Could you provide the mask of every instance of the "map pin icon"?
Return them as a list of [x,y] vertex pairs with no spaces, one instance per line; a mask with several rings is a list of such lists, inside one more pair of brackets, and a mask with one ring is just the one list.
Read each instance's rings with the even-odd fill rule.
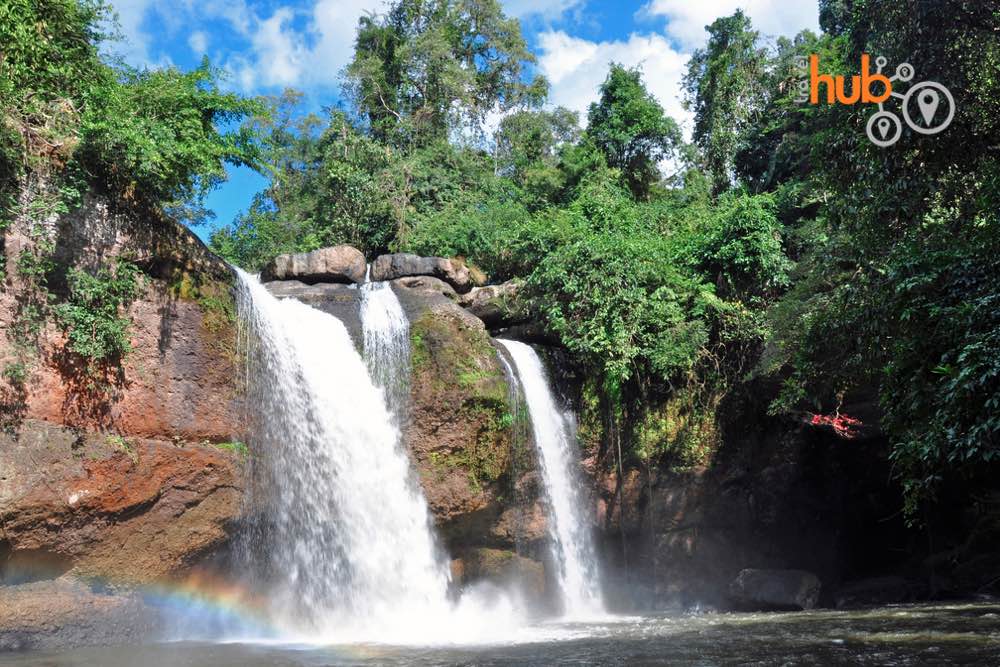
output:
[[888,135],[890,126],[890,122],[887,118],[882,118],[877,121],[877,125],[880,135],[884,140]]
[[940,103],[940,97],[938,93],[930,88],[919,93],[917,97],[917,102],[926,126],[930,126],[933,120],[938,107]]

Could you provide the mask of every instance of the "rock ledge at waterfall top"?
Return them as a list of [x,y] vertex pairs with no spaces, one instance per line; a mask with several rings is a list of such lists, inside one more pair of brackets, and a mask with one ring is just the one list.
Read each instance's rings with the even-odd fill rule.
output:
[[475,287],[459,299],[459,304],[471,313],[483,321],[490,330],[521,324],[529,321],[529,315],[522,302],[518,301],[518,295],[520,288],[520,283],[514,279],[500,284]]
[[372,281],[383,281],[414,276],[430,276],[438,278],[449,284],[459,293],[469,292],[474,287],[474,281],[470,271],[461,261],[439,257],[426,257],[405,253],[398,253],[378,256],[372,265],[371,277]]
[[294,253],[278,255],[261,270],[261,280],[265,282],[281,280],[296,280],[307,284],[324,283],[364,283],[367,267],[364,255],[356,248],[346,245],[339,245],[302,253]]

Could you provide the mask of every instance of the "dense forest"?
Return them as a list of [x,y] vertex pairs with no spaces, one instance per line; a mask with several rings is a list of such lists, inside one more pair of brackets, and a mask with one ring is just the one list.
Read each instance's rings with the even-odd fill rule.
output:
[[[136,70],[102,56],[110,14],[101,0],[6,0],[0,7],[0,229],[16,217],[34,219],[37,244],[21,253],[16,269],[35,291],[21,304],[22,342],[27,347],[39,320],[55,318],[82,357],[99,360],[129,351],[118,308],[132,295],[133,270],[124,261],[97,274],[56,275],[45,241],[49,216],[73,208],[89,187],[197,225],[206,218],[204,196],[225,177],[225,164],[252,166],[270,182],[240,218],[212,234],[211,249],[234,265],[256,271],[277,254],[351,243],[371,257],[390,250],[460,258],[495,282],[518,279],[525,306],[590,376],[589,395],[634,431],[626,456],[680,467],[707,462],[706,422],[727,392],[762,377],[780,385],[768,408],[774,414],[805,414],[849,432],[856,423],[840,409],[851,395],[877,396],[905,509],[915,523],[944,486],[972,491],[995,474],[1000,438],[1000,6],[974,0],[820,0],[820,34],[804,31],[792,39],[767,39],[741,11],[709,24],[707,45],[692,55],[684,82],[684,98],[695,120],[689,140],[644,85],[658,73],[612,64],[586,117],[546,104],[547,82],[538,75],[517,21],[506,16],[497,0],[396,0],[385,14],[361,19],[353,59],[343,74],[343,104],[320,115],[305,113],[301,94],[291,91],[272,99],[250,99],[228,92],[221,72],[206,62],[195,71]],[[914,64],[921,80],[942,81],[954,95],[957,112],[946,133],[929,137],[907,131],[894,147],[878,148],[863,133],[870,106],[798,102],[801,58],[818,53],[829,74],[856,74],[863,53]],[[664,402],[681,412],[690,428],[662,438]],[[23,382],[24,367],[8,364],[3,382]]]

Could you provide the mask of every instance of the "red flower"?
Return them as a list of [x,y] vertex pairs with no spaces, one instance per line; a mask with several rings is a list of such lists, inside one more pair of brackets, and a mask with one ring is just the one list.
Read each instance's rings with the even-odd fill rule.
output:
[[811,415],[806,421],[813,426],[830,426],[838,436],[848,439],[852,439],[858,435],[858,429],[863,423],[859,420],[851,417],[845,414],[837,413],[830,415],[826,415],[807,413]]

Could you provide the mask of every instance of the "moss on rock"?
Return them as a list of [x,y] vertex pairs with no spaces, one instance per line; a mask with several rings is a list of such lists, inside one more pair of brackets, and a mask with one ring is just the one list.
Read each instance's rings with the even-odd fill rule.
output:
[[436,309],[428,311],[411,325],[411,360],[417,405],[428,404],[428,391],[443,405],[450,406],[463,423],[453,423],[454,427],[466,426],[463,441],[459,447],[451,446],[450,451],[434,450],[428,458],[437,466],[464,468],[473,491],[482,491],[482,486],[498,481],[509,468],[511,456],[512,428],[513,419],[509,411],[507,382],[497,360],[496,353],[484,329],[473,326],[452,311]]
[[512,462],[513,420],[508,402],[508,385],[496,352],[482,323],[466,314],[456,305],[442,301],[432,303],[411,322],[412,408],[406,439],[420,469],[425,492],[446,538],[471,531],[469,523],[475,523],[480,534],[487,532],[481,522],[491,520],[502,510],[499,504],[508,480]]

